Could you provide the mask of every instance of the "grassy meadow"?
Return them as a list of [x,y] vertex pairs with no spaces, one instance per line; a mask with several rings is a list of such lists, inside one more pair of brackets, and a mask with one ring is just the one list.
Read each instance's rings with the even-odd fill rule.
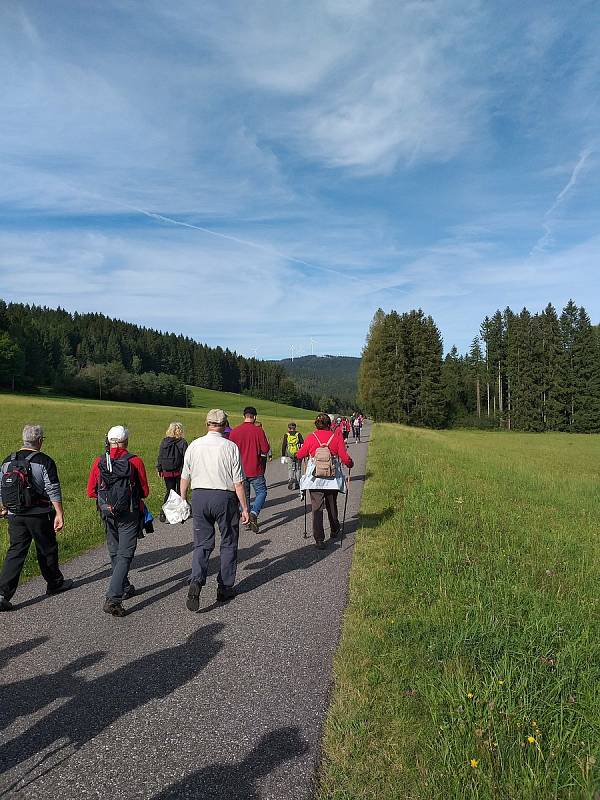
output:
[[342,640],[335,661],[335,689],[326,728],[318,800],[464,798],[499,799],[600,798],[600,437],[422,430],[390,425],[374,426]]
[[[281,439],[291,418],[298,422],[300,431],[308,430],[316,413],[229,393],[193,388],[193,408],[186,409],[137,404],[50,397],[0,394],[0,453],[3,458],[19,447],[22,428],[26,422],[42,423],[46,436],[43,449],[56,460],[62,485],[66,524],[59,536],[62,561],[102,541],[103,533],[93,502],[86,497],[87,476],[93,459],[104,451],[104,437],[110,426],[123,423],[130,429],[130,450],[143,458],[147,469],[151,491],[148,506],[156,517],[159,513],[165,488],[155,469],[158,447],[169,423],[176,419],[184,424],[188,442],[205,432],[205,413],[208,408],[221,407],[229,414],[232,425],[240,423],[242,408],[249,403],[256,406],[276,457]],[[4,556],[7,545],[7,523],[0,520],[0,558]],[[24,570],[26,575],[37,574],[38,570],[33,547]]]

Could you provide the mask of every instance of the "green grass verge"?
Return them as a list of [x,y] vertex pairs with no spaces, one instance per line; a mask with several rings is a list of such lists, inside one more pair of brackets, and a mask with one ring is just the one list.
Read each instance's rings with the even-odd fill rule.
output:
[[598,543],[600,438],[559,434],[537,435],[451,431],[439,432],[375,425],[351,578],[349,602],[335,664],[335,689],[325,733],[319,800],[455,798],[501,799],[598,798],[600,785],[600,560]]
[[[205,409],[220,406],[229,414],[233,425],[241,423],[241,409],[248,404],[255,404],[277,458],[281,439],[291,418],[298,420],[300,432],[306,433],[312,428],[308,420],[313,418],[315,413],[283,406],[278,407],[279,416],[270,416],[267,412],[273,412],[275,404],[242,396],[195,389],[194,408],[186,409],[127,403],[104,402],[79,399],[0,394],[0,454],[2,458],[19,447],[22,427],[26,422],[37,422],[44,426],[46,437],[43,449],[57,461],[63,492],[66,524],[64,531],[59,534],[61,562],[103,541],[103,532],[93,502],[86,497],[86,487],[90,466],[94,458],[103,452],[105,432],[114,424],[126,424],[130,431],[130,449],[145,459],[151,490],[148,506],[158,516],[164,493],[164,485],[156,473],[155,466],[158,446],[170,422],[177,419],[184,424],[188,441],[205,433]],[[0,520],[0,560],[4,556],[8,543],[6,521]],[[38,574],[38,567],[32,546],[24,571],[24,576]]]

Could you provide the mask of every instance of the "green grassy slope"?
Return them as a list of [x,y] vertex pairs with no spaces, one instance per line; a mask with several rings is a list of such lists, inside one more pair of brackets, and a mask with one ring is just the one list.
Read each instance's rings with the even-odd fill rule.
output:
[[335,666],[335,692],[326,730],[319,800],[449,798],[507,799],[597,798],[600,787],[600,553],[598,545],[600,437],[417,430],[382,424],[375,427],[352,571],[349,604]]
[[192,407],[206,409],[217,407],[223,408],[229,415],[233,423],[237,424],[238,419],[241,419],[243,408],[248,405],[254,405],[262,416],[268,416],[276,418],[285,418],[285,421],[313,420],[318,412],[312,410],[302,409],[270,401],[252,398],[245,395],[225,392],[219,392],[202,388],[189,386],[189,390],[192,398]]
[[[241,409],[248,404],[255,404],[277,458],[280,441],[290,419],[294,418],[303,432],[310,430],[310,419],[314,418],[314,412],[279,406],[277,410],[280,415],[275,417],[275,404],[242,396],[196,389],[194,393],[194,409],[185,409],[126,403],[104,402],[78,399],[0,394],[0,454],[3,458],[19,446],[22,427],[26,422],[36,422],[44,425],[46,436],[44,448],[57,462],[64,495],[66,527],[60,535],[61,559],[66,559],[103,540],[103,532],[96,513],[94,501],[87,499],[85,490],[90,466],[94,458],[103,452],[105,432],[114,424],[126,424],[130,431],[130,449],[145,460],[151,487],[148,505],[156,516],[163,500],[164,486],[154,469],[159,444],[170,421],[179,420],[184,424],[188,442],[205,432],[205,410],[210,407],[222,407],[230,414],[232,426],[241,422]],[[0,521],[0,558],[7,548],[6,521]],[[26,568],[26,574],[37,574],[37,563],[31,553]]]

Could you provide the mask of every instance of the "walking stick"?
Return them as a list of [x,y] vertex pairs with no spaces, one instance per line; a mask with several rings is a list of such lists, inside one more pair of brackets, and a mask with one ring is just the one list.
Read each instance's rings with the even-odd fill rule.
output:
[[[302,492],[304,504],[304,534],[303,538],[308,540],[307,527],[307,513],[306,488]],[[302,472],[302,467],[300,471]],[[301,475],[302,478],[302,473]]]
[[351,469],[349,468],[347,477],[346,482],[346,494],[344,504],[343,518],[341,530],[340,545],[342,544],[344,536],[345,525],[347,505],[348,500],[350,479]]

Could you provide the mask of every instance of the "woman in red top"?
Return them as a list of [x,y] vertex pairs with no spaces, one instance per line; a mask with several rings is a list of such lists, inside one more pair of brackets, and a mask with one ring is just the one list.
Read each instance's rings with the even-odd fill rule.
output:
[[[323,523],[323,509],[327,510],[332,540],[339,535],[341,527],[339,521],[337,507],[337,497],[340,490],[340,484],[334,479],[309,478],[307,472],[304,477],[303,489],[309,488],[311,501],[313,534],[317,548],[322,550],[325,546],[324,541],[325,537]],[[348,454],[343,438],[331,433],[331,420],[328,414],[320,413],[315,420],[316,431],[307,435],[302,446],[297,453],[297,459],[314,458],[317,448],[327,445],[335,461],[340,461],[351,469],[353,465],[353,460]]]

